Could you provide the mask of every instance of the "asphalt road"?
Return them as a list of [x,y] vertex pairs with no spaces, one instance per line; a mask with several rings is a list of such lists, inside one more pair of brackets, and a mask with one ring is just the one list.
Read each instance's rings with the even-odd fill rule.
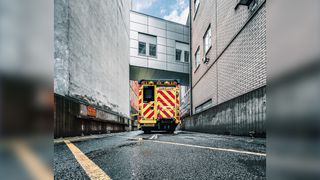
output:
[[[94,139],[76,139],[70,140],[80,151],[100,169],[112,179],[171,179],[266,179],[266,150],[265,139],[218,135],[180,131],[173,134],[159,133],[145,134],[141,131],[133,131],[135,132],[118,133]],[[90,179],[87,171],[80,165],[72,151],[64,142],[54,144],[54,171],[55,179]]]

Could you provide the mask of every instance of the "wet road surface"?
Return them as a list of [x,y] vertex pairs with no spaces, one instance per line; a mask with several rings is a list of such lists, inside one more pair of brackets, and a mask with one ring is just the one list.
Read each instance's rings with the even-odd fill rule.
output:
[[[141,131],[136,131],[132,132],[118,133],[99,138],[82,140],[80,139],[70,140],[72,147],[63,142],[54,144],[54,167],[55,179],[89,179],[95,176],[96,168],[112,179],[217,179],[266,179],[266,152],[265,139],[231,136],[216,135],[200,133],[179,131],[174,134],[159,133],[145,134]],[[79,152],[75,152],[74,148],[81,152],[82,156],[78,157]],[[87,166],[82,165],[87,163]]]

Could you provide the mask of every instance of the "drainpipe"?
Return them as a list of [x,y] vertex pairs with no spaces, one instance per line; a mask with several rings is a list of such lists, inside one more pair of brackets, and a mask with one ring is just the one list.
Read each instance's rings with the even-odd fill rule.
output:
[[190,116],[194,115],[193,114],[193,107],[192,98],[193,100],[192,96],[193,92],[192,94],[192,63],[193,65],[192,60],[193,56],[192,51],[192,19],[193,21],[192,14],[192,7],[191,9],[192,3],[191,5],[192,1],[193,0],[189,0],[189,47],[190,51],[189,49],[190,54],[189,69],[189,82],[190,92],[189,90],[190,94]]

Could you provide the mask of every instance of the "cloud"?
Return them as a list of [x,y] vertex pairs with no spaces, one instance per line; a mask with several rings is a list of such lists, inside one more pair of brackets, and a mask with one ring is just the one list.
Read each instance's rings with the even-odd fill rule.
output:
[[189,10],[188,3],[187,5],[186,0],[176,0],[176,2],[172,8],[171,12],[167,15],[166,14],[163,18],[170,21],[176,22],[182,24],[186,24],[187,18],[188,18]]
[[160,13],[162,15],[163,15],[167,12],[166,9],[161,8]]
[[138,11],[140,11],[150,8],[156,0],[134,0],[133,3],[133,10]]
[[186,1],[184,0],[177,0],[177,3],[175,3],[181,7],[185,8],[187,5],[186,6]]

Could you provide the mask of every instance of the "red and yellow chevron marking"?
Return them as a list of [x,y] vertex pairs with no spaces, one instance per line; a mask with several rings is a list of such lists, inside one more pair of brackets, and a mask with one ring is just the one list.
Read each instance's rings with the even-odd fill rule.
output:
[[180,93],[179,95],[180,91],[180,87],[178,84],[177,88],[176,99],[176,118],[177,122],[175,123],[179,123],[180,121]]
[[139,111],[138,122],[142,124],[145,120],[156,119],[171,118],[175,119],[176,124],[180,123],[180,108],[179,110],[180,102],[180,87],[177,83],[175,87],[169,86],[171,87],[162,85],[158,88],[156,85],[155,102],[144,103],[143,100],[143,88],[144,84],[140,84],[139,91],[139,96],[138,100],[139,104]]
[[175,106],[175,95],[174,90],[158,90],[157,97],[158,95],[157,101],[162,103],[165,106]]
[[170,118],[174,117],[175,112],[174,111],[174,107],[170,106],[165,106],[160,102],[158,102],[158,118]]
[[175,95],[175,91],[172,89],[167,90],[161,89],[160,88],[157,92],[158,113],[158,118],[172,118],[175,116],[176,100]]
[[153,118],[154,114],[154,110],[150,108],[152,107],[150,106],[154,106],[154,102],[151,102],[147,104],[143,104],[142,112],[142,116],[148,119],[149,119]]
[[141,119],[142,121],[142,101],[143,97],[142,92],[142,86],[140,86],[139,89],[138,101],[139,113],[138,117],[138,121],[139,123]]
[[139,95],[138,99],[139,107],[142,103],[142,98],[143,100],[142,94],[142,90],[143,89],[139,88]]

